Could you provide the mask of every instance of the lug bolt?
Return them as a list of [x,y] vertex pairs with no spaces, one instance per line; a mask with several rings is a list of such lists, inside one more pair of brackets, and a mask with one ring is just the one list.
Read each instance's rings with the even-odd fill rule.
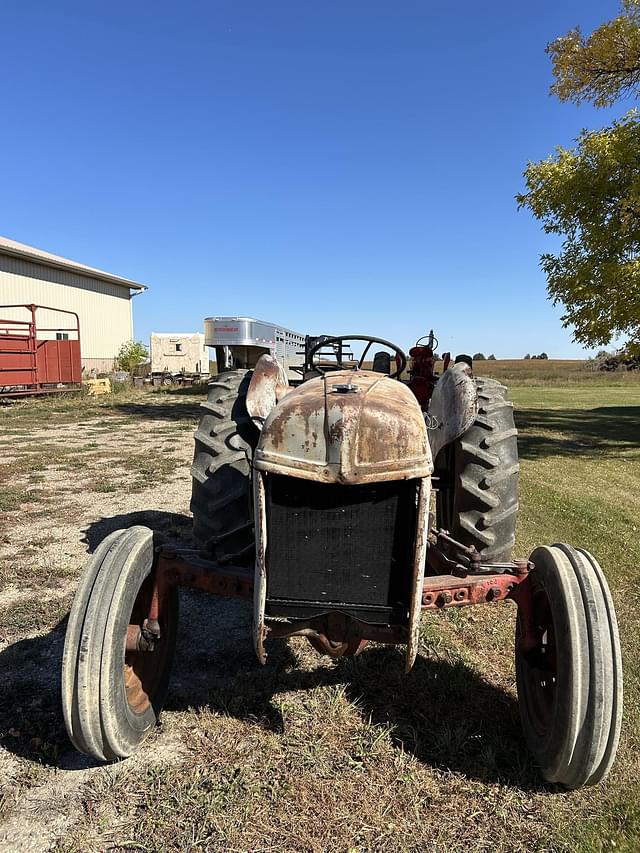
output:
[[498,587],[491,587],[488,592],[487,596],[489,600],[493,600],[499,598],[501,594],[501,589]]
[[465,598],[465,594],[463,590],[459,590],[455,593],[454,597],[456,601],[461,601]]

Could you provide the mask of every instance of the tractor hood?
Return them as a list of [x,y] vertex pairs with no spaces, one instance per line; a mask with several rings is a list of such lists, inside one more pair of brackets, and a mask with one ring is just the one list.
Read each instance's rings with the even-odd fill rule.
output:
[[416,398],[405,384],[376,372],[351,370],[331,372],[308,381],[286,394],[270,412],[264,424],[254,458],[254,467],[259,470],[323,482],[352,484],[429,477],[433,469],[424,417]]

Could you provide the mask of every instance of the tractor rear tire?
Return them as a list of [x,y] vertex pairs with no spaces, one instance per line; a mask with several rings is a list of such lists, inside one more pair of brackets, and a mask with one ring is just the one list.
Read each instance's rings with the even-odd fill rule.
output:
[[190,507],[193,514],[193,534],[196,543],[218,560],[232,557],[251,559],[251,550],[254,543],[251,486],[251,462],[259,434],[247,411],[246,396],[252,373],[246,370],[232,370],[221,374],[209,383],[208,399],[202,406],[203,412],[195,436],[195,449],[192,467],[192,494]]
[[507,388],[491,378],[475,377],[479,406],[477,418],[465,434],[443,450],[437,460],[436,468],[451,485],[440,490],[437,495],[438,527],[449,531],[452,537],[468,546],[474,546],[485,562],[507,562],[511,560],[515,537],[518,506],[518,454],[517,437],[512,404],[506,397]]
[[523,619],[519,612],[516,635],[516,671],[520,715],[527,744],[545,779],[570,789],[596,784],[607,775],[614,760],[619,739],[623,704],[622,660],[615,611],[605,576],[594,557],[586,551],[562,543],[553,546],[537,548],[530,557],[534,567],[525,583],[530,584],[530,618],[532,635],[522,649]]
[[100,761],[111,761],[131,755],[156,725],[168,688],[177,635],[178,595],[176,586],[169,589],[159,616],[160,637],[152,651],[126,652],[125,643],[129,625],[141,625],[149,612],[153,583],[154,544],[152,531],[146,527],[134,526],[111,534],[96,549],[81,579],[70,613],[65,640],[62,669],[62,696],[64,720],[69,738],[78,750]]

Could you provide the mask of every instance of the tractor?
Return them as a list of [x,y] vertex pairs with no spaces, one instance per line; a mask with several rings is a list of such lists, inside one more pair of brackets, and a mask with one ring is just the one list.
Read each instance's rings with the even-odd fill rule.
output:
[[570,790],[594,784],[606,777],[615,757],[622,717],[622,677],[620,643],[612,600],[603,571],[589,551],[564,544],[537,547],[527,559],[513,559],[518,501],[518,446],[512,406],[505,387],[493,379],[476,377],[471,357],[443,355],[440,373],[436,373],[436,341],[432,332],[409,350],[410,361],[396,344],[366,335],[307,337],[297,379],[265,348],[226,353],[226,369],[212,380],[195,437],[192,497],[194,549],[156,544],[152,530],[137,525],[108,535],[93,553],[74,600],[66,633],[62,678],[63,711],[69,738],[79,750],[103,762],[131,756],[156,723],[168,688],[177,631],[179,586],[252,601],[253,644],[259,663],[266,663],[270,639],[305,636],[319,653],[336,658],[359,654],[369,642],[404,645],[407,672],[419,652],[422,613],[508,600],[516,604],[515,665],[519,706],[525,740],[544,779]]

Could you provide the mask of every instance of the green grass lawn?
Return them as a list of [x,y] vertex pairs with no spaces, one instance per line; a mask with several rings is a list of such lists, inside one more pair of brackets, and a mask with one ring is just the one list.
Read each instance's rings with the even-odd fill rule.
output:
[[608,783],[574,797],[580,819],[563,826],[558,835],[579,842],[581,849],[640,849],[640,789],[637,784],[640,770],[640,631],[638,623],[640,564],[640,384],[623,387],[553,387],[544,389],[513,385],[510,391],[516,407],[521,467],[518,545],[524,554],[537,544],[563,540],[586,548],[596,555],[608,578],[614,596],[623,646],[625,687],[624,727],[617,764]]

